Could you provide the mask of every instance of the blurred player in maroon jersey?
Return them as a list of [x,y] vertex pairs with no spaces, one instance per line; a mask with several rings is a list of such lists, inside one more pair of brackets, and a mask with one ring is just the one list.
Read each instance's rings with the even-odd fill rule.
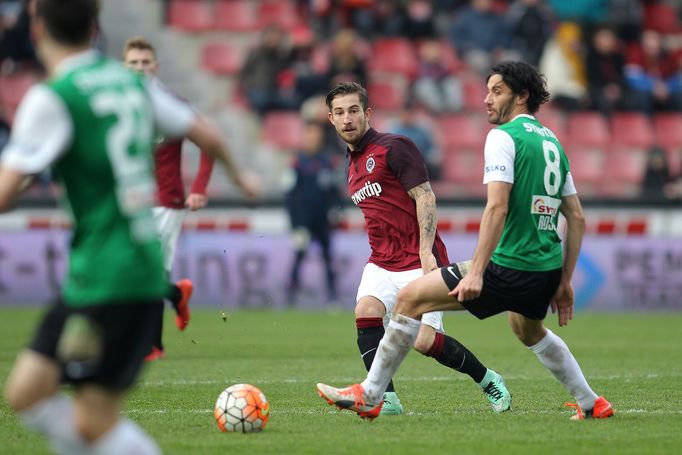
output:
[[[183,139],[166,139],[161,137],[154,153],[155,169],[158,191],[158,206],[154,208],[153,213],[157,222],[164,251],[165,267],[170,277],[177,241],[181,230],[186,208],[194,211],[206,206],[208,201],[206,190],[213,166],[213,159],[201,152],[199,169],[190,190],[190,194],[185,199],[185,190],[183,185],[181,167],[181,156]],[[131,69],[154,77],[159,66],[154,47],[143,37],[133,37],[126,42],[123,52],[123,63]],[[184,278],[171,285],[168,297],[176,312],[176,325],[179,330],[184,330],[189,322],[190,316],[189,302],[193,288],[191,280]],[[164,349],[162,341],[163,321],[163,306],[159,314],[155,345],[145,360],[155,360],[164,356]],[[247,195],[252,196],[255,192],[246,181],[240,177],[235,168],[230,174],[234,181]],[[154,83],[160,83],[159,79],[153,78]]]
[[[410,282],[431,271],[448,264],[447,251],[437,231],[436,199],[431,189],[425,163],[420,152],[411,140],[403,136],[380,133],[369,126],[372,110],[368,105],[367,91],[359,83],[341,83],[330,91],[326,98],[329,119],[347,146],[348,166],[348,191],[353,203],[362,210],[368,234],[371,254],[363,272],[357,295],[355,311],[359,347],[365,366],[369,370],[384,332],[384,319],[387,313],[392,311],[398,291]],[[481,388],[496,413],[508,410],[511,404],[511,397],[500,375],[484,366],[465,346],[443,333],[442,312],[425,313],[414,348],[421,353],[434,358],[443,365],[469,375]],[[403,410],[391,381],[384,394],[381,415],[401,414]],[[324,390],[318,389],[321,395],[326,398]]]

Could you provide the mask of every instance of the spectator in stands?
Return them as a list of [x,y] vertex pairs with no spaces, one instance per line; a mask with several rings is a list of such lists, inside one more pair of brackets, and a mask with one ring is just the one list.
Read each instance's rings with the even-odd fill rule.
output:
[[625,61],[625,56],[621,48],[621,44],[612,29],[606,26],[601,26],[596,29],[592,36],[587,53],[586,67],[588,83],[588,90],[591,104],[589,108],[599,111],[608,116],[615,110],[625,109],[631,102],[631,98],[627,96],[628,87],[625,83],[624,71]]
[[471,4],[456,15],[450,30],[449,37],[459,54],[465,59],[472,69],[482,74],[487,73],[494,62],[511,58],[505,48],[509,43],[510,37],[507,26],[502,15],[493,10],[493,0],[472,0]]
[[279,110],[294,109],[298,106],[293,88],[293,74],[285,72],[290,62],[290,51],[287,34],[283,29],[276,25],[271,25],[263,29],[259,45],[249,53],[239,76],[240,83],[250,104],[261,116],[271,110]]
[[645,30],[642,35],[641,45],[632,45],[628,52],[625,70],[626,80],[634,95],[641,109],[646,113],[650,115],[659,110],[682,110],[682,91],[676,91],[675,74],[677,67],[674,57],[664,48],[660,34],[653,30]]
[[561,109],[571,111],[587,108],[589,104],[587,85],[587,80],[584,61],[582,35],[581,27],[577,23],[571,22],[564,22],[559,25],[553,37],[546,45],[539,64],[539,69],[547,77],[547,89],[552,95],[552,102]]
[[664,150],[657,146],[653,146],[648,153],[641,190],[641,197],[648,200],[657,200],[670,199],[676,197],[674,179],[670,172],[668,161]]
[[415,101],[422,104],[432,112],[438,114],[458,111],[462,108],[463,102],[462,86],[459,78],[452,73],[446,65],[441,54],[441,46],[437,40],[429,40],[420,45],[418,54],[419,60],[417,79],[413,82],[412,90]]
[[314,55],[316,43],[315,37],[309,28],[305,27],[292,31],[293,50],[289,70],[293,73],[294,81],[295,98],[299,106],[305,100],[313,96],[320,94],[324,94],[328,91],[329,81],[326,67],[322,67],[314,61]]
[[628,44],[639,41],[641,37],[642,29],[642,25],[644,21],[644,9],[641,0],[609,0],[609,22],[614,28],[614,30],[619,39]]
[[[328,119],[328,109],[326,103],[326,95],[319,95],[307,99],[302,104],[300,110],[300,114],[303,121],[307,123],[310,122],[317,123],[323,128],[324,142],[323,148],[337,154],[342,150],[339,137],[334,128],[330,123]],[[343,170],[339,168],[341,173]]]
[[300,270],[304,259],[313,239],[317,241],[321,249],[325,267],[326,288],[329,301],[335,301],[337,297],[331,247],[331,236],[333,228],[331,217],[332,210],[340,204],[339,188],[332,159],[328,150],[324,150],[324,132],[321,125],[316,122],[306,122],[304,129],[303,146],[297,155],[292,167],[292,185],[286,196],[285,202],[290,218],[295,255],[290,272],[290,279],[287,291],[288,305],[294,305],[300,289]]
[[432,2],[428,0],[408,0],[405,10],[406,14],[404,30],[403,34],[413,40],[425,38],[433,38],[436,34],[435,25],[434,8]]
[[433,139],[433,135],[429,126],[424,122],[419,122],[413,104],[407,103],[401,110],[397,119],[390,124],[388,130],[392,133],[405,136],[413,141],[422,155],[426,164],[430,181],[438,180],[440,177],[440,166],[438,154]]
[[335,36],[331,44],[330,67],[329,66],[328,78],[332,87],[342,81],[353,81],[358,82],[364,86],[367,81],[367,72],[364,60],[360,53],[358,39],[355,33],[352,29],[342,29]]
[[543,0],[515,0],[506,12],[505,17],[511,36],[511,48],[519,52],[525,61],[537,66],[546,43],[552,33],[552,26],[554,19],[552,12],[546,5]]
[[10,73],[14,71],[17,66],[27,66],[30,68],[35,68],[39,66],[33,45],[30,36],[30,18],[28,10],[28,1],[24,0],[6,1],[0,1],[0,61],[2,64],[2,71],[6,73]]

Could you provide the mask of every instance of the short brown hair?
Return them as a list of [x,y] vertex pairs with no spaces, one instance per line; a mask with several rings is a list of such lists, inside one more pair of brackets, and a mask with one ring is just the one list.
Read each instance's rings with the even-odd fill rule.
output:
[[326,95],[326,103],[331,113],[333,100],[338,96],[340,96],[357,93],[359,97],[359,100],[362,107],[363,111],[367,109],[368,105],[368,97],[366,89],[358,82],[342,82],[335,87]]
[[150,50],[155,57],[156,53],[154,46],[145,38],[140,36],[136,36],[128,39],[125,44],[122,53],[122,57],[125,61],[126,54],[132,49],[145,50]]

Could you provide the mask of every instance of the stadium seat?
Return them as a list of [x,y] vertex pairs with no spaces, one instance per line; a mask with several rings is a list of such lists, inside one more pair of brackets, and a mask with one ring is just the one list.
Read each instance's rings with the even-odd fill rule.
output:
[[464,77],[462,80],[462,91],[464,100],[464,109],[473,112],[483,112],[485,107],[484,101],[487,95],[487,88],[484,81],[476,78]]
[[4,75],[0,76],[0,101],[6,112],[6,117],[10,122],[13,120],[15,112],[20,102],[25,94],[38,80],[37,76],[31,72],[21,72],[10,75]]
[[416,74],[418,69],[418,64],[414,49],[412,45],[407,39],[401,38],[382,38],[375,40],[372,46],[371,58],[368,62],[368,70],[372,73],[388,73],[393,74],[398,73],[411,80]]
[[441,149],[460,150],[465,149],[482,153],[487,131],[483,118],[465,114],[453,114],[437,118],[435,124],[436,139],[439,144]]
[[613,115],[611,121],[612,141],[617,146],[633,148],[643,150],[650,148],[654,143],[654,132],[650,119],[643,114],[635,112],[618,112]]
[[664,34],[677,34],[680,30],[680,25],[677,11],[674,7],[663,2],[653,2],[645,6],[644,23],[644,29],[652,29]]
[[611,137],[608,123],[606,118],[601,114],[597,112],[576,112],[569,115],[567,123],[567,133],[565,146],[574,145],[595,147],[604,150],[608,147]]
[[406,97],[406,91],[403,86],[402,88],[400,83],[393,79],[389,78],[389,79],[380,80],[369,82],[367,88],[370,104],[373,108],[381,110],[396,110],[401,108],[404,106]]
[[455,192],[448,197],[477,196],[484,196],[486,187],[483,183],[484,165],[484,157],[483,150],[473,151],[458,149],[442,149],[441,170],[441,179],[451,185],[451,191]]
[[215,74],[228,75],[233,75],[239,72],[242,66],[242,56],[240,51],[229,43],[225,41],[215,42],[205,44],[201,50],[201,67],[210,72]]
[[268,112],[264,118],[262,128],[263,140],[282,149],[289,150],[296,149],[301,146],[303,133],[303,125],[301,117],[297,112],[281,111]]
[[587,147],[583,148],[577,146],[565,151],[569,160],[571,173],[579,192],[584,185],[594,185],[604,178],[604,170],[605,154],[600,150]]
[[607,196],[620,197],[634,197],[640,194],[645,166],[646,156],[644,152],[628,149],[619,149],[617,148],[607,153],[604,168],[604,179],[600,185],[600,192]]
[[676,113],[657,113],[654,118],[654,131],[656,142],[666,148],[682,148],[682,114]]
[[254,2],[247,0],[217,0],[215,3],[215,22],[216,28],[223,30],[245,32],[259,30],[260,24],[256,12]]
[[200,32],[213,29],[214,25],[214,19],[212,3],[205,0],[171,0],[168,12],[168,26],[190,32]]
[[276,24],[286,29],[291,30],[300,24],[300,20],[294,2],[275,0],[263,0],[256,8],[259,27],[264,27],[272,24]]

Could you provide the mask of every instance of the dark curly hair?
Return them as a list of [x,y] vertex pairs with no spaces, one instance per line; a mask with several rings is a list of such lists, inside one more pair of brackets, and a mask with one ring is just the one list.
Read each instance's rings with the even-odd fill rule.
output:
[[545,76],[538,71],[535,67],[525,62],[517,61],[503,62],[493,66],[490,73],[486,79],[486,83],[494,74],[499,74],[504,82],[509,86],[514,94],[519,95],[523,95],[525,91],[528,93],[527,108],[530,113],[535,114],[541,105],[549,100],[550,95],[546,88],[546,81]]
[[330,112],[332,108],[332,103],[335,97],[352,94],[354,93],[358,94],[360,103],[364,112],[368,106],[368,97],[366,89],[358,82],[343,82],[334,87],[326,96],[326,103]]

